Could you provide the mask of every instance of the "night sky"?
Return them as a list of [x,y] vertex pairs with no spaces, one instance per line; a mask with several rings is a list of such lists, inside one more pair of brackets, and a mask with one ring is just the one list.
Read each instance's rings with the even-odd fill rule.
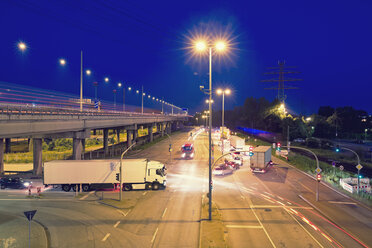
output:
[[[316,111],[320,105],[341,106],[350,106],[372,112],[371,92],[372,88],[372,2],[367,0],[343,1],[213,1],[141,1],[127,0],[117,1],[109,0],[91,1],[1,0],[0,5],[0,81],[79,95],[80,84],[80,50],[84,51],[84,69],[92,70],[92,75],[84,78],[84,97],[94,97],[93,80],[99,83],[99,98],[112,101],[112,90],[119,81],[138,90],[143,85],[146,92],[181,107],[188,107],[192,112],[201,110],[206,107],[205,101],[206,97],[199,89],[199,85],[208,85],[208,63],[207,58],[201,60],[191,57],[187,49],[187,35],[198,33],[206,28],[216,34],[227,33],[234,43],[229,56],[215,57],[213,64],[213,78],[214,90],[219,86],[230,87],[234,93],[225,100],[228,109],[243,104],[246,97],[265,97],[273,101],[277,92],[263,89],[276,85],[259,81],[271,77],[263,74],[270,67],[277,65],[278,60],[285,60],[288,66],[295,66],[301,74],[294,76],[304,81],[290,84],[300,89],[287,91],[289,109],[298,114],[308,114]],[[140,105],[139,97],[128,94],[128,104]],[[17,49],[18,41],[24,41],[29,48],[23,53]],[[58,62],[59,57],[67,60],[67,66],[61,67]],[[216,107],[220,108],[220,97],[215,95]],[[156,108],[160,106],[145,102],[147,107]],[[110,83],[104,84],[104,76],[110,77]]]

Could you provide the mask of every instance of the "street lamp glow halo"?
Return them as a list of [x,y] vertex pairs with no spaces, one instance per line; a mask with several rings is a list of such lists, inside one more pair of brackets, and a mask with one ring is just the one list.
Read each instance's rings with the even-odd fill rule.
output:
[[122,85],[123,84],[119,82],[118,85],[118,87],[121,87]]
[[225,94],[229,95],[230,93],[231,95],[231,90],[230,89],[226,89],[225,92]]
[[27,49],[27,46],[24,42],[20,41],[17,46],[18,46],[19,50],[24,51]]
[[64,66],[65,64],[66,66],[66,60],[62,58],[60,59],[59,60],[60,65]]

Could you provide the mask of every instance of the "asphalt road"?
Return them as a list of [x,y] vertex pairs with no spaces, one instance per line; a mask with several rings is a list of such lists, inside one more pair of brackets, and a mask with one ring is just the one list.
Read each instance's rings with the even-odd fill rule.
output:
[[[195,148],[195,158],[188,160],[181,159],[180,146],[190,139],[187,132],[172,135],[172,163],[168,152],[169,140],[164,140],[147,149],[130,156],[133,157],[144,157],[165,163],[167,167],[167,186],[166,190],[152,191],[139,190],[123,193],[124,199],[133,206],[122,209],[117,209],[97,203],[100,193],[92,192],[80,200],[75,199],[72,192],[67,193],[59,190],[45,190],[43,199],[25,199],[25,191],[10,190],[0,191],[0,213],[22,217],[24,210],[38,209],[35,219],[46,227],[51,247],[199,247],[199,240],[201,205],[201,196],[207,192],[208,180],[208,142],[206,133],[202,133],[193,141]],[[217,204],[227,231],[227,243],[229,247],[355,247],[372,246],[372,211],[340,195],[324,186],[320,187],[320,201],[316,203],[314,194],[315,184],[314,180],[280,161],[266,174],[251,174],[245,158],[245,165],[231,175],[214,178],[213,199]],[[105,198],[116,198],[117,192],[105,192]],[[6,222],[2,223],[0,214],[0,233],[6,226]],[[215,158],[220,154],[215,147]]]

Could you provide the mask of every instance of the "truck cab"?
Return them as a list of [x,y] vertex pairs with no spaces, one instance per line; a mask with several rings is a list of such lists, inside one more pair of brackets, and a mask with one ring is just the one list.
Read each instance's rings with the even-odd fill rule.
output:
[[194,156],[194,149],[193,144],[187,143],[181,147],[181,153],[182,151],[181,157],[187,159],[192,159]]

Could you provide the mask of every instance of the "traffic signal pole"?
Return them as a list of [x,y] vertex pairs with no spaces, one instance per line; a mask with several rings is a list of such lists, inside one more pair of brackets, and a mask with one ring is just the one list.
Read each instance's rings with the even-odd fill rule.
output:
[[123,157],[136,143],[135,141],[131,146],[126,149],[121,155],[120,162],[120,175],[119,173],[120,178],[118,179],[120,179],[120,183],[119,200],[122,201],[122,191],[123,183],[122,179],[123,181],[122,172],[122,163]]

